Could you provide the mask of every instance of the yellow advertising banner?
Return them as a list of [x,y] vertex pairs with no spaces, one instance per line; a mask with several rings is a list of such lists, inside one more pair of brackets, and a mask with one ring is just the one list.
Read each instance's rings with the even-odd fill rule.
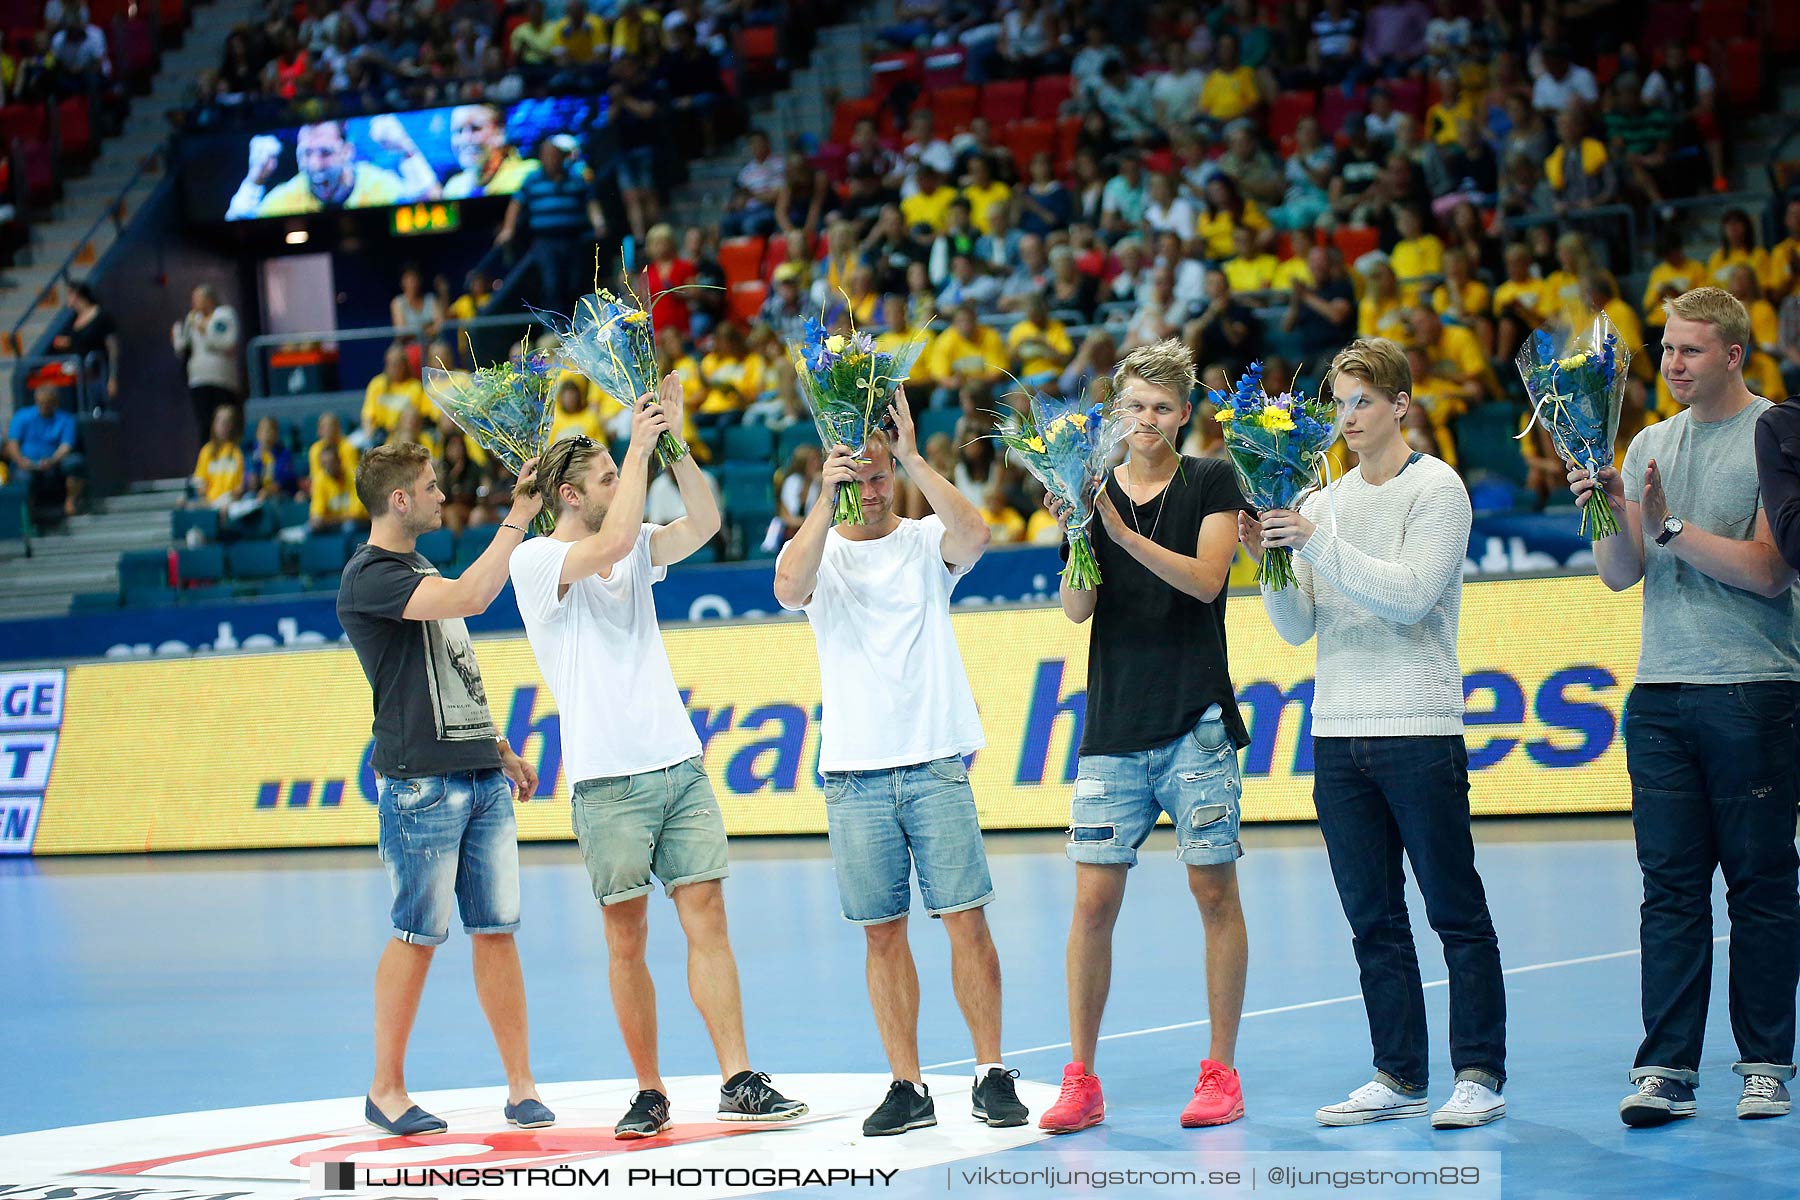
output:
[[[46,777],[32,830],[22,816],[13,847],[41,854],[374,844],[376,832],[368,686],[351,650],[336,646],[320,650],[78,665],[20,683],[46,713],[58,706],[57,729],[39,724]],[[1584,578],[1473,582],[1465,589],[1461,636],[1474,807],[1479,815],[1619,811],[1630,808],[1619,719],[1638,655],[1640,600]],[[804,620],[671,628],[664,640],[732,835],[823,833],[826,818],[816,776],[820,689],[812,634]],[[974,791],[988,829],[1064,827],[1085,707],[1087,632],[1053,608],[959,611],[952,617],[988,740],[971,765]],[[1242,753],[1245,820],[1311,820],[1313,649],[1283,643],[1252,596],[1231,598],[1228,614],[1231,665],[1252,742]],[[540,772],[539,802],[518,809],[524,839],[570,838],[560,722],[526,640],[517,635],[478,641],[477,650],[496,723]],[[630,697],[621,696],[616,720],[631,721]]]

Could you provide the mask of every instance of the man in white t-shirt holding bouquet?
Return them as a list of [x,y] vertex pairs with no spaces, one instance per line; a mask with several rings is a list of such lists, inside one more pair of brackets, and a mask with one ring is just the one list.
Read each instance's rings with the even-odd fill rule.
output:
[[729,873],[722,813],[701,764],[702,747],[683,705],[660,638],[650,586],[717,534],[721,518],[711,488],[690,455],[673,466],[687,515],[663,527],[643,523],[650,458],[661,434],[681,427],[681,382],[671,373],[654,399],[646,394],[632,415],[632,433],[622,472],[602,446],[582,435],[559,440],[543,455],[537,479],[557,524],[551,536],[531,539],[514,550],[509,567],[527,635],[560,712],[568,773],[573,782],[572,822],[606,927],[612,1001],[639,1088],[614,1133],[621,1138],[649,1138],[671,1128],[670,1102],[658,1067],[654,986],[645,961],[648,898],[658,877],[673,902],[689,945],[689,989],[713,1040],[723,1079],[717,1114],[721,1121],[780,1122],[803,1116],[808,1106],[783,1096],[748,1061],[737,970],[728,937],[721,882]]
[[[860,459],[846,446],[829,447],[821,494],[776,563],[775,596],[785,609],[806,611],[815,635],[822,676],[821,769],[833,858],[844,915],[866,931],[869,996],[893,1077],[886,1099],[862,1124],[865,1136],[893,1135],[937,1124],[933,1099],[922,1080],[917,1041],[919,985],[907,934],[914,866],[927,913],[942,922],[951,942],[954,991],[972,1036],[978,1064],[972,1089],[972,1115],[992,1127],[1020,1127],[1029,1116],[1000,1057],[1002,976],[983,908],[994,897],[965,759],[985,742],[949,617],[950,593],[987,548],[990,534],[980,512],[921,457],[903,388],[889,411],[896,435],[871,437]],[[903,469],[934,511],[922,520],[902,519],[894,512],[895,468]],[[859,488],[864,521],[832,525],[840,486]]]

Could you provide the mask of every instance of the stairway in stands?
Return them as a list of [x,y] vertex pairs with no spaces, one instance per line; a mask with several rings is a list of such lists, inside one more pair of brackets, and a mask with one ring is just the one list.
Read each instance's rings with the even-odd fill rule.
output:
[[61,615],[69,611],[74,594],[118,591],[117,561],[123,551],[150,549],[168,545],[171,513],[184,497],[185,480],[169,480],[140,484],[103,502],[103,510],[78,516],[31,537],[27,556],[18,542],[0,543],[0,592],[7,619]]

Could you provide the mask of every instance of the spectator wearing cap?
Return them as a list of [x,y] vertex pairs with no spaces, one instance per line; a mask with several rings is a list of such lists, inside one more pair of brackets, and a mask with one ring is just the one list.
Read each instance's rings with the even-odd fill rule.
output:
[[76,450],[79,433],[74,415],[60,408],[60,392],[55,384],[41,384],[35,389],[33,407],[19,409],[11,419],[4,448],[7,462],[23,476],[34,504],[46,501],[60,487],[65,515],[76,514],[86,478],[85,459]]
[[1598,104],[1599,99],[1598,86],[1594,75],[1586,68],[1571,62],[1567,46],[1557,42],[1547,42],[1539,49],[1543,69],[1535,78],[1532,89],[1532,107],[1539,112],[1554,114],[1563,112],[1575,104],[1588,105]]
[[937,307],[940,312],[950,311],[966,305],[982,313],[994,311],[1001,290],[996,280],[980,271],[972,255],[957,253],[952,258],[950,278],[938,294]]
[[784,262],[776,267],[772,277],[774,285],[758,314],[758,321],[773,328],[784,341],[793,341],[798,339],[803,321],[807,315],[802,290],[805,272],[803,267],[796,263]]

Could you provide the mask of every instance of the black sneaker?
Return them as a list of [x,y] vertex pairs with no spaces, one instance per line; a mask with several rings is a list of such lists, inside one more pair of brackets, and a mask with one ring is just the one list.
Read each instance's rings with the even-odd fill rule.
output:
[[1791,1101],[1784,1083],[1775,1077],[1764,1075],[1753,1074],[1746,1075],[1741,1098],[1737,1105],[1737,1115],[1739,1119],[1752,1119],[1785,1116],[1791,1112]]
[[862,1124],[864,1136],[886,1136],[902,1134],[910,1130],[937,1125],[934,1103],[926,1086],[921,1084],[917,1090],[911,1082],[894,1080],[884,1101]]
[[995,1128],[1009,1128],[1025,1125],[1029,1115],[1028,1108],[1018,1099],[1013,1081],[1020,1076],[1018,1071],[995,1067],[989,1069],[985,1077],[976,1081],[972,1087],[972,1112],[975,1119]]
[[768,1074],[746,1072],[738,1085],[721,1087],[717,1119],[721,1121],[752,1122],[778,1122],[792,1120],[808,1113],[808,1106],[804,1103],[786,1098],[771,1086]]
[[669,1100],[657,1090],[643,1090],[635,1094],[628,1112],[615,1126],[615,1137],[622,1139],[638,1139],[650,1137],[672,1128]]
[[1639,1080],[1637,1091],[1624,1099],[1619,1106],[1620,1117],[1626,1126],[1637,1127],[1659,1126],[1680,1118],[1693,1117],[1698,1111],[1693,1087],[1678,1080],[1657,1076],[1646,1076]]

